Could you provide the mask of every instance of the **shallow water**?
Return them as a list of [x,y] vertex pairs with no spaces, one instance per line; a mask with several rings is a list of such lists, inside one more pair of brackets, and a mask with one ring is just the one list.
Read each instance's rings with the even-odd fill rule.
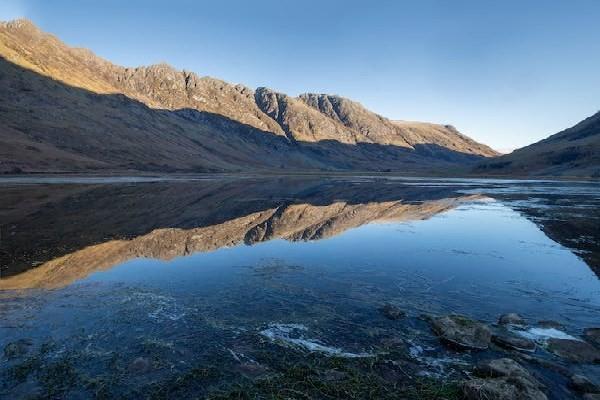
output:
[[[25,354],[3,359],[0,365],[4,378],[0,393],[11,397],[118,398],[197,396],[232,396],[235,391],[254,393],[254,398],[299,398],[310,389],[291,379],[290,369],[305,362],[308,376],[316,376],[319,383],[336,381],[336,392],[326,383],[313,397],[352,397],[331,371],[368,378],[382,398],[401,381],[416,382],[423,377],[450,381],[464,378],[466,366],[476,360],[498,354],[463,353],[445,349],[431,332],[422,315],[462,314],[492,324],[505,312],[518,312],[534,327],[540,319],[560,322],[564,335],[579,336],[584,328],[600,325],[600,185],[593,182],[470,180],[360,177],[344,178],[223,178],[217,179],[175,180],[157,179],[1,181],[0,346],[26,338]],[[550,389],[549,398],[575,397],[564,386],[564,378],[542,370],[540,377]],[[387,319],[377,310],[386,303],[395,304],[408,315],[399,321]],[[568,366],[575,372],[583,368],[596,376],[597,366]]]

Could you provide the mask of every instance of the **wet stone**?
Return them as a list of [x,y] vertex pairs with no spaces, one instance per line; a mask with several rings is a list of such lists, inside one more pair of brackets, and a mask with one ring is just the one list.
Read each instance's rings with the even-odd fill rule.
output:
[[434,332],[442,341],[448,345],[459,349],[476,350],[484,350],[488,348],[491,340],[491,332],[487,325],[470,319],[461,315],[450,315],[448,316],[433,318],[429,321]]
[[129,372],[136,374],[141,374],[145,373],[149,371],[151,367],[151,365],[150,361],[146,358],[142,357],[138,357],[132,361],[128,368]]
[[553,328],[554,329],[560,330],[564,330],[564,325],[556,321],[550,320],[539,320],[537,324],[539,328],[549,329]]
[[588,328],[584,330],[584,339],[598,348],[600,349],[600,328]]
[[507,358],[500,359],[482,362],[476,366],[474,373],[478,378],[464,382],[462,387],[465,398],[471,400],[491,399],[500,400],[546,400],[547,398],[541,389],[545,388],[524,368],[514,360]]
[[21,357],[27,354],[32,343],[30,339],[20,339],[13,342],[8,343],[4,348],[4,355],[8,360],[13,359]]
[[501,325],[516,325],[525,326],[526,324],[525,320],[518,314],[514,313],[508,313],[500,316],[498,323]]
[[387,304],[380,308],[380,312],[387,318],[391,320],[398,320],[404,318],[406,315],[406,313],[397,307],[391,304]]
[[325,371],[323,375],[323,379],[326,381],[331,382],[336,382],[341,381],[347,378],[349,376],[346,372],[335,369],[330,369],[326,371]]
[[557,356],[571,362],[578,363],[593,363],[600,362],[600,351],[588,343],[580,340],[560,339],[550,338],[547,343],[548,350]]
[[492,341],[499,346],[507,349],[514,350],[522,351],[531,352],[535,351],[536,345],[534,341],[530,339],[520,336],[510,331],[506,330],[497,330],[492,336]]
[[570,381],[568,385],[576,391],[583,393],[600,393],[600,387],[592,382],[587,377],[582,375],[577,374],[570,377]]

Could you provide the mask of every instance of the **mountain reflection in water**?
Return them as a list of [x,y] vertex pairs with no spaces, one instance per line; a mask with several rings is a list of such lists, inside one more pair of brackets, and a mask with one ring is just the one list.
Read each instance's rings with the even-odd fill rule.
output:
[[137,257],[167,259],[244,243],[248,245],[277,238],[293,241],[323,239],[371,222],[402,221],[425,219],[454,207],[464,201],[478,197],[474,195],[456,196],[451,188],[419,188],[369,180],[342,181],[297,179],[285,180],[265,180],[137,183],[127,184],[44,186],[18,186],[7,189],[2,200],[11,202],[1,208],[6,212],[5,237],[2,255],[3,278],[0,282],[0,289],[53,288],[64,286],[97,270],[103,270]]
[[504,202],[535,222],[553,239],[577,252],[596,273],[599,268],[600,218],[598,208],[591,205],[583,210],[576,199],[568,201],[570,195],[578,196],[578,191],[561,193],[559,205],[556,193],[526,193],[530,185],[523,185],[525,193],[502,190],[507,184],[501,181],[466,182],[456,181],[443,183],[361,178],[274,178],[266,179],[249,178],[241,180],[233,179],[77,184],[37,184],[7,185],[0,200],[2,244],[0,255],[1,274],[0,289],[53,288],[65,286],[98,270],[104,270],[137,257],[167,259],[242,244],[249,245],[278,238],[293,241],[319,240],[337,235],[349,229],[375,222],[423,220],[472,200],[488,196]]

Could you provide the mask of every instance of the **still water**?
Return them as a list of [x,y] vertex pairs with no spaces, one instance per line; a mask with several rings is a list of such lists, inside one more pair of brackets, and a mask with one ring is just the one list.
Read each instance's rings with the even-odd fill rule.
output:
[[[452,398],[460,396],[457,383],[469,376],[470,367],[480,359],[506,356],[505,351],[493,346],[482,352],[459,351],[443,346],[431,330],[426,318],[457,313],[493,326],[502,313],[517,312],[532,328],[549,319],[567,337],[580,337],[585,328],[600,326],[600,187],[597,182],[519,181],[358,177],[221,178],[215,179],[16,179],[0,181],[0,347],[5,349],[0,366],[0,398]],[[548,398],[579,398],[568,388],[566,375],[532,361],[527,365],[545,385]],[[595,379],[600,377],[598,365],[566,363],[539,346],[533,356]],[[389,319],[380,310],[387,303],[402,311],[402,318]]]

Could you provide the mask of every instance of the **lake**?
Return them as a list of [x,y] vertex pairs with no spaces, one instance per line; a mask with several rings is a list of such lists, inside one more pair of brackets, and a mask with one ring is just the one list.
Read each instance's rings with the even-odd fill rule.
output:
[[[10,398],[459,398],[460,382],[470,377],[473,365],[489,358],[512,357],[533,373],[549,399],[580,398],[569,384],[569,374],[579,373],[600,384],[599,363],[572,360],[547,347],[548,338],[558,337],[582,340],[586,328],[600,327],[600,185],[596,182],[539,181],[378,177],[220,177],[212,178],[3,178],[0,182],[0,347],[5,351],[0,366],[0,397]],[[432,318],[460,314],[485,324],[495,333],[500,315],[516,312],[526,321],[510,331],[535,343],[535,350],[525,352],[492,343],[484,350],[457,348],[441,341],[431,322]]]

